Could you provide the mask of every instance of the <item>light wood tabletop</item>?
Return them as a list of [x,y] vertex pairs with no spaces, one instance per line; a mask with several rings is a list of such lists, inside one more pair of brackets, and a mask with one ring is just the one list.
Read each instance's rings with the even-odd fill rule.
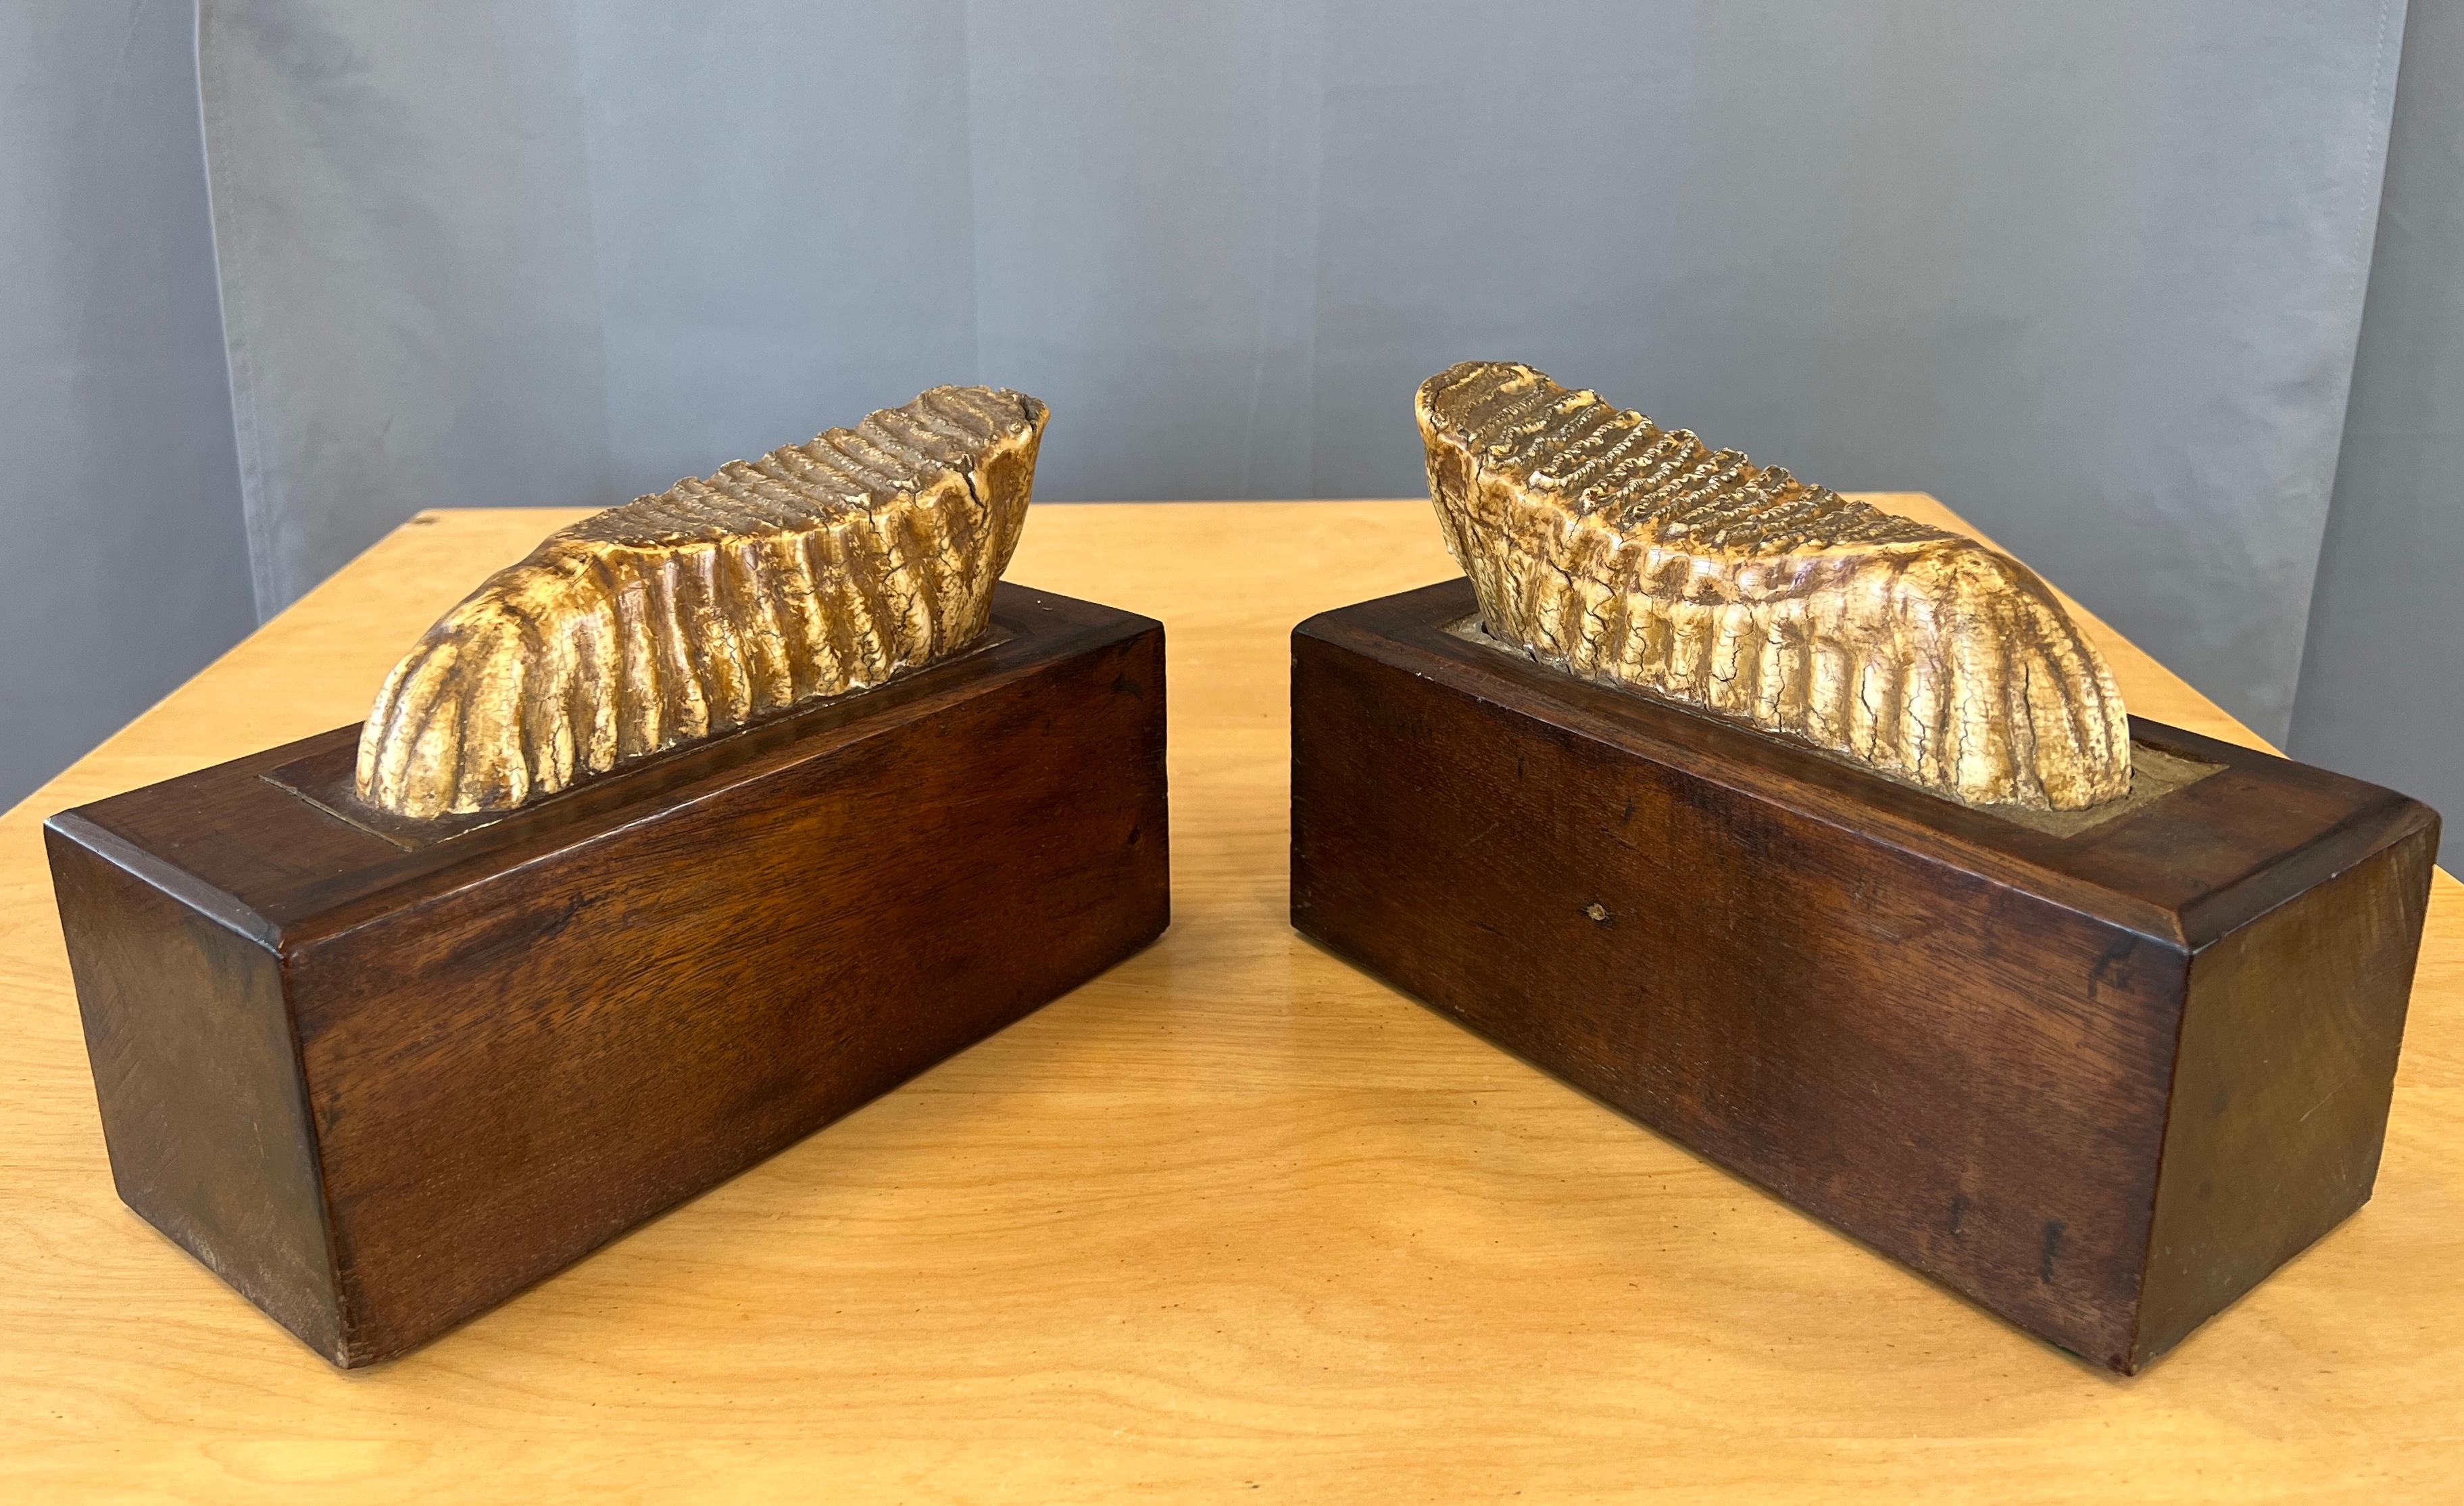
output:
[[[389,663],[445,606],[574,514],[514,509],[428,514],[406,525],[0,821],[0,1496],[14,1500],[797,1499],[1005,1501],[1201,1498],[1463,1502],[1494,1499],[2383,1501],[2464,1495],[2464,889],[2438,875],[2376,1201],[2141,1376],[2122,1381],[2052,1349],[1516,1061],[1297,939],[1287,924],[1287,632],[1305,614],[1452,576],[1425,501],[1036,506],[1010,579],[1152,614],[1168,624],[1175,924],[1156,946],[985,1043],[400,1362],[339,1374],[122,1207],[113,1193],[38,832],[52,811],[360,719]],[[2146,656],[2100,628],[2133,711],[2214,736],[2257,741]],[[1930,498],[1896,494],[1881,504],[1948,523]]]

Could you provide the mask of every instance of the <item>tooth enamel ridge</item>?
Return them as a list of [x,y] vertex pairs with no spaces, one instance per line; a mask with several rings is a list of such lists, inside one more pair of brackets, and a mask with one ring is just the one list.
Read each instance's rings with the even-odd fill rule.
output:
[[727,731],[801,702],[865,688],[962,650],[987,627],[995,587],[1020,538],[1046,410],[1037,399],[1002,388],[936,387],[907,405],[596,515],[552,535],[524,560],[495,574],[438,621],[389,675],[361,733],[356,778],[359,799],[392,814],[422,818],[515,807],[630,761]]
[[1422,384],[1416,403],[1435,505],[1451,553],[1472,580],[1487,632],[1575,675],[1661,697],[1820,748],[1963,803],[2077,810],[2125,795],[2130,786],[2128,725],[2122,698],[2103,659],[2045,584],[2017,561],[1969,540],[1894,516],[1654,423],[1518,364],[1463,363]]

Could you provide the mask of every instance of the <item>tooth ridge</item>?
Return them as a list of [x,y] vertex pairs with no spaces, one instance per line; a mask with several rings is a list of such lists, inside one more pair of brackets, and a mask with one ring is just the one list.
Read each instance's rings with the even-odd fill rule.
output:
[[496,573],[431,627],[388,676],[362,730],[356,778],[359,798],[375,808],[415,819],[514,807],[649,754],[724,731],[795,702],[862,689],[960,650],[988,626],[994,588],[1018,542],[1047,410],[1034,398],[1006,389],[935,388],[905,406],[597,514],[552,535],[521,562]]
[[1465,362],[1424,382],[1416,402],[1435,505],[1448,547],[1472,582],[1488,631],[1573,673],[1722,715],[1851,758],[1891,776],[1969,804],[2079,809],[2126,794],[2130,777],[2127,714],[2104,659],[2041,580],[2013,559],[1960,536],[1903,519],[1652,422],[1516,363]]

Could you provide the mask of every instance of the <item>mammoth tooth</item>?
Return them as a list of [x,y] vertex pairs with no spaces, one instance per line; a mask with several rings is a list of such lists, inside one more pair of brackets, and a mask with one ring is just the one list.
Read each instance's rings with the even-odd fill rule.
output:
[[1477,362],[1457,365],[1420,386],[1416,405],[1435,506],[1450,551],[1472,582],[1488,632],[1574,675],[1657,696],[1793,738],[1964,803],[2074,810],[2126,794],[2131,779],[2127,716],[2107,665],[2049,587],[2019,562],[1968,539],[1894,516],[1701,442],[1519,364]]
[[550,536],[524,560],[494,575],[430,628],[387,677],[362,730],[355,776],[360,800],[396,815],[417,818],[513,808],[639,757],[723,732],[799,702],[868,687],[961,650],[987,627],[995,587],[1022,532],[1046,406],[1012,390],[940,386],[904,406],[600,513]]

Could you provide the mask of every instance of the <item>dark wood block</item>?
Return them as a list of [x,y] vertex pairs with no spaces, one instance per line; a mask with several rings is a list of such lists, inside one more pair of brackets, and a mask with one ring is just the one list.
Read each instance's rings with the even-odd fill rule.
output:
[[359,1365],[407,1350],[830,1121],[1143,948],[1169,922],[1162,629],[1149,618],[1003,585],[983,647],[903,678],[618,772],[509,814],[409,828],[358,812],[345,792],[356,725],[56,815],[46,832],[114,1173],[124,1201],[338,1365]]
[[2377,1167],[2437,836],[2435,813],[2387,789],[2148,721],[2132,723],[2150,792],[2107,820],[2022,822],[1958,805],[1712,718],[1579,680],[1478,639],[1472,589],[1459,581],[1312,617],[1294,633],[1292,919],[1300,932],[1546,1070],[2050,1340],[2121,1372],[2144,1365],[2367,1200]]

